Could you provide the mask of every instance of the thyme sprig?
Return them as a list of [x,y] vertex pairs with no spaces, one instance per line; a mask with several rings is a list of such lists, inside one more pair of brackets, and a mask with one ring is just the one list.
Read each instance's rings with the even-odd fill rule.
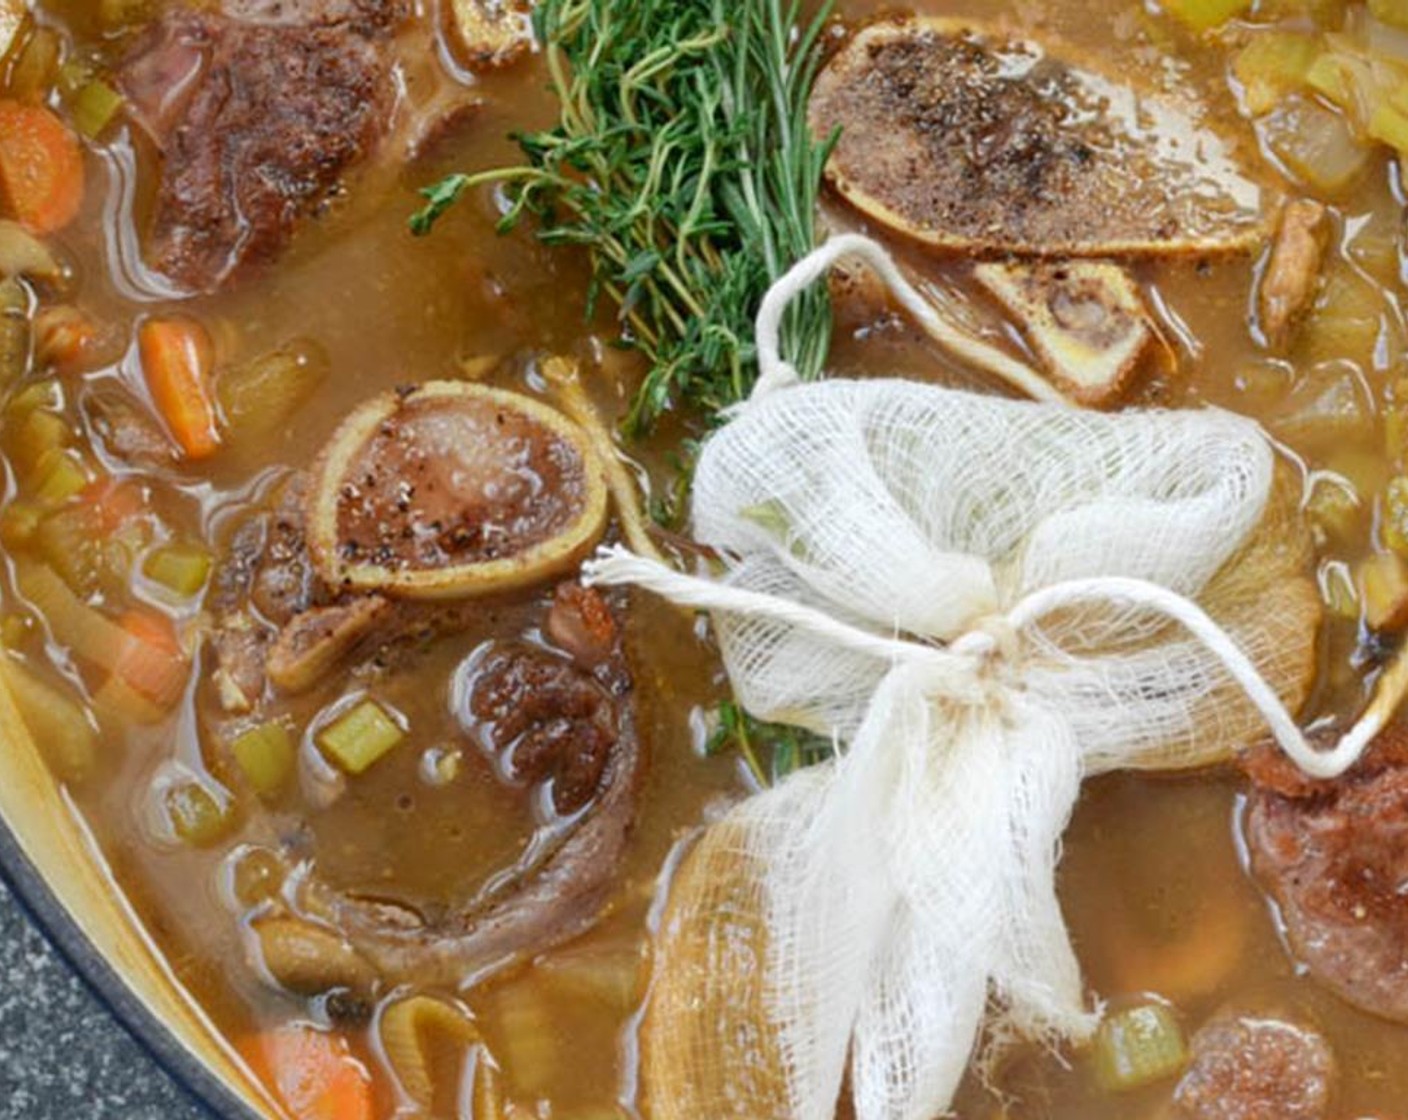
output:
[[[516,137],[526,159],[524,166],[449,177],[423,191],[428,202],[411,223],[421,235],[467,190],[486,183],[504,184],[512,203],[502,224],[509,229],[531,216],[544,243],[583,246],[592,264],[588,314],[606,296],[619,310],[623,344],[643,352],[650,367],[626,422],[639,433],[680,400],[710,416],[747,396],[757,372],[751,326],[768,285],[814,246],[816,202],[830,145],[814,139],[805,117],[826,11],[801,27],[797,0],[541,0],[534,17],[561,112],[556,127]],[[831,340],[830,306],[823,287],[796,302],[784,327],[784,351],[805,378],[820,373]]]

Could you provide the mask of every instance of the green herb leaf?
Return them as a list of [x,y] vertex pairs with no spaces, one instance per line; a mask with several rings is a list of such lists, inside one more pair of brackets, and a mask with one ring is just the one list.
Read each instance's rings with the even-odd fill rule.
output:
[[705,747],[707,755],[714,756],[731,750],[739,753],[760,785],[776,784],[797,770],[819,763],[833,756],[834,745],[823,737],[791,725],[763,722],[748,714],[733,700],[719,704],[716,715],[717,725]]
[[431,186],[422,189],[419,193],[430,201],[410,218],[410,229],[415,236],[427,236],[440,217],[454,205],[470,185],[471,177],[462,173],[455,173],[447,176]]

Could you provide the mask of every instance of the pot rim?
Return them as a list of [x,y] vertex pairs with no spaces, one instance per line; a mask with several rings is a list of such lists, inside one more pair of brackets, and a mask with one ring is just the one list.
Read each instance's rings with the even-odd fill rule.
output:
[[7,822],[0,818],[0,879],[9,887],[19,907],[73,973],[77,975],[107,1013],[142,1050],[210,1120],[261,1120],[255,1113],[196,1057],[179,1043],[167,1025],[143,1003],[85,935],[28,858]]

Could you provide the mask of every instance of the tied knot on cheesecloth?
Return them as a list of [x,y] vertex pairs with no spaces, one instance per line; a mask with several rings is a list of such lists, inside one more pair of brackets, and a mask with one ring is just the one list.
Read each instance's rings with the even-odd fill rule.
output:
[[613,548],[587,566],[593,583],[638,586],[711,615],[734,691],[750,714],[823,733],[839,745],[834,757],[734,806],[681,856],[660,916],[651,996],[641,1024],[642,1085],[654,1120],[832,1120],[846,1084],[860,1120],[931,1120],[947,1110],[983,1029],[1050,1042],[1088,1038],[1099,1018],[1085,992],[1054,889],[1060,843],[1084,777],[1120,768],[1175,770],[1221,761],[1266,730],[1312,775],[1338,774],[1355,760],[1382,721],[1369,717],[1331,752],[1312,749],[1292,716],[1311,686],[1319,608],[1295,491],[1288,494],[1268,442],[1255,423],[1217,410],[1104,414],[990,397],[898,380],[800,382],[778,354],[778,330],[788,301],[844,254],[862,256],[914,316],[935,315],[872,241],[835,237],[775,285],[758,318],[761,377],[756,395],[704,444],[693,484],[694,535],[723,559],[719,575],[692,576]]

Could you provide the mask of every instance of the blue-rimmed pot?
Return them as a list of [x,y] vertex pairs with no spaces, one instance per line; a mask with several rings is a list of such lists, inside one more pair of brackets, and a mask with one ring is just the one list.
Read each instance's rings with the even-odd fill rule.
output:
[[41,929],[113,1013],[159,1063],[213,1115],[224,1120],[287,1120],[286,1113],[269,1095],[172,972],[117,885],[102,854],[51,773],[0,678],[0,872]]

